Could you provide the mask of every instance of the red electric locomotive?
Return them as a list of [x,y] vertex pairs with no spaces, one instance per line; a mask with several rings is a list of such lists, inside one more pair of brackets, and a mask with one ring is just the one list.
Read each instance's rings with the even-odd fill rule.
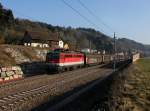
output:
[[59,72],[61,71],[70,70],[76,67],[80,67],[84,66],[84,54],[78,52],[68,51],[58,50],[54,50],[54,51],[47,53],[46,61],[48,65],[49,70],[55,71],[59,71]]

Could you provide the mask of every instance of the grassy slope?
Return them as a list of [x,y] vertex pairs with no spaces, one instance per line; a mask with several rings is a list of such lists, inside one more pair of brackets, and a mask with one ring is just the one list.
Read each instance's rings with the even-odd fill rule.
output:
[[113,84],[111,89],[110,92],[111,97],[109,101],[111,111],[150,111],[150,59],[140,59],[124,71],[115,79],[114,84]]
[[141,59],[134,64],[140,69],[138,70],[140,70],[144,73],[148,74],[150,71],[150,59],[146,58],[145,59]]
[[125,91],[123,93],[124,97],[123,95],[122,101],[124,101],[124,110],[139,111],[150,111],[150,59],[140,59],[131,66],[128,72],[129,72],[125,82],[124,85],[124,87]]

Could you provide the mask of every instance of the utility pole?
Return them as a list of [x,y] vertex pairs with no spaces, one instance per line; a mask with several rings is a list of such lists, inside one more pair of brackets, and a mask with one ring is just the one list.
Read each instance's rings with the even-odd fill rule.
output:
[[91,40],[89,40],[89,44],[90,54],[91,52]]
[[113,63],[114,61],[113,65],[114,73],[116,70],[116,35],[114,31],[114,50],[113,48],[114,52],[114,58]]

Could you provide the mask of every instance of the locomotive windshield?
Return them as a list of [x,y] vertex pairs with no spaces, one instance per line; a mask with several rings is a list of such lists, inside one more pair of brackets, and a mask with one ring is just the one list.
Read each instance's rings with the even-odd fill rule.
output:
[[59,53],[47,53],[47,55],[46,60],[59,59]]

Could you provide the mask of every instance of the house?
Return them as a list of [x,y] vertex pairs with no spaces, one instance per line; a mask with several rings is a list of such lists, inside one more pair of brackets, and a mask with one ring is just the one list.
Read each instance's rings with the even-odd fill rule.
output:
[[59,48],[64,48],[64,43],[60,38],[59,43]]
[[90,53],[91,50],[88,48],[84,48],[80,50],[82,51],[80,52],[89,53]]
[[45,31],[46,32],[41,31],[37,32],[39,31],[25,31],[23,39],[23,44],[26,46],[36,47],[47,48],[49,47],[53,49],[56,48],[63,48],[63,42],[59,37],[57,33],[49,33]]
[[69,49],[69,46],[66,42],[64,45],[64,49]]

